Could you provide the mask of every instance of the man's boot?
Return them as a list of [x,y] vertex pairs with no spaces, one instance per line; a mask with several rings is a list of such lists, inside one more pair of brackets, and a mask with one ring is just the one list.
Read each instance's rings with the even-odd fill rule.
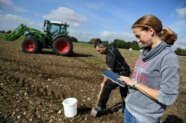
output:
[[91,111],[91,116],[96,117],[100,114],[99,113],[103,112],[104,111],[106,110],[101,108],[102,107],[97,106],[95,107],[93,107]]

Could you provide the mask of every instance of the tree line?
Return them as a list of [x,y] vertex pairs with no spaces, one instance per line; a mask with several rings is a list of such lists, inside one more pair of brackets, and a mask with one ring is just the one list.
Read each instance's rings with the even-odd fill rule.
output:
[[102,42],[108,45],[109,46],[111,46],[119,48],[127,49],[132,48],[134,50],[140,50],[140,48],[137,42],[138,41],[127,42],[123,40],[119,39],[114,39],[112,43],[111,41],[110,43],[107,41],[101,41],[101,39],[99,38],[94,38],[92,39],[87,43],[92,44],[95,46],[96,43],[98,42]]
[[13,31],[10,30],[6,31],[2,30],[0,30],[0,33],[7,34],[9,34]]

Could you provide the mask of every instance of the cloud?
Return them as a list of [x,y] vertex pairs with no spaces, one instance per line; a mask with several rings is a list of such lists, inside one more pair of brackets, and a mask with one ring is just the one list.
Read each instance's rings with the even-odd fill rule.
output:
[[178,39],[173,46],[173,50],[174,48],[176,51],[177,48],[186,49],[186,37],[178,37]]
[[169,27],[171,27],[176,33],[185,34],[186,33],[186,29],[185,31],[186,24],[185,20],[179,20],[175,22],[168,26]]
[[101,34],[101,39],[103,40],[107,40],[111,42],[115,39],[121,39],[127,41],[131,41],[135,40],[135,38],[133,34],[134,33],[124,32],[116,32],[105,31],[101,32],[100,36]]
[[28,19],[20,17],[16,15],[10,14],[3,14],[3,12],[0,12],[0,19],[1,17],[0,22],[1,23],[0,28],[2,30],[11,30],[15,29],[18,25],[22,23],[27,25],[31,27],[34,27],[39,28],[43,25],[41,24],[35,23],[31,21]]
[[0,4],[1,8],[3,6],[14,6],[13,2],[10,0],[0,0]]
[[173,44],[174,49],[179,48],[177,47],[184,49],[186,49],[186,36],[185,38],[186,30],[185,31],[186,24],[186,20],[185,22],[186,18],[186,7],[181,8],[177,9],[176,8],[176,12],[177,14],[180,18],[173,23],[170,24],[172,25],[167,26],[174,30],[177,34],[178,36],[178,38],[174,45]]
[[178,48],[179,47],[183,49],[186,49],[186,37],[183,37],[181,38],[177,41]]
[[178,9],[176,9],[177,14],[181,17],[186,19],[186,7]]
[[100,10],[100,6],[99,6],[95,4],[85,4],[86,7],[93,10]]
[[86,16],[81,15],[77,13],[73,10],[65,7],[60,7],[58,8],[50,11],[49,14],[43,16],[44,20],[45,19],[56,21],[66,22],[67,23],[71,25],[69,26],[73,26],[77,27],[81,25],[87,21],[88,20]]
[[14,2],[13,4],[13,1],[9,0],[0,0],[0,8],[3,8],[10,9],[14,10],[18,12],[26,12],[27,10],[23,8],[16,6]]
[[70,34],[70,36],[74,36],[74,37],[78,38],[79,41],[83,41],[86,42],[91,41],[89,40],[93,38],[93,37],[92,33],[88,32],[84,32],[75,30],[69,30]]

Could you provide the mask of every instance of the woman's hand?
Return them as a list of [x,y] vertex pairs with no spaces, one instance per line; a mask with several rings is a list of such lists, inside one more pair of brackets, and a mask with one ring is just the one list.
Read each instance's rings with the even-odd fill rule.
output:
[[120,76],[119,80],[123,81],[128,85],[133,87],[134,83],[133,80],[128,77],[122,76]]
[[158,100],[158,96],[159,90],[150,88],[151,87],[148,87],[145,85],[138,83],[134,82],[133,80],[128,77],[122,76],[120,76],[119,80],[123,81],[128,85],[134,88],[135,88],[143,93],[149,97],[154,100]]

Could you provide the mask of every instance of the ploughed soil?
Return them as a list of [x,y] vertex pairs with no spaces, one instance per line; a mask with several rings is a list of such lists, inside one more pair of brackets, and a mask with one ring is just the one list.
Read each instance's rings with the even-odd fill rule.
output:
[[[123,123],[123,113],[117,111],[117,108],[121,101],[119,93],[119,89],[115,89],[112,93],[108,103],[108,110],[99,115],[98,117],[94,118],[90,116],[90,110],[95,105],[101,82],[103,77],[101,71],[105,68],[104,63],[104,56],[98,55],[92,45],[77,43],[74,44],[74,53],[71,57],[59,56],[53,54],[51,49],[44,49],[40,54],[30,54],[21,52],[20,47],[22,41],[18,40],[13,42],[6,42],[2,40],[0,42],[0,123],[64,123]],[[185,114],[186,116],[186,94],[185,77],[184,79],[185,73],[182,72],[181,90],[178,99],[174,105],[170,106],[162,118],[163,123],[181,123],[186,121]],[[62,102],[64,99],[69,97],[75,97],[78,101],[78,114],[72,118],[65,117]],[[134,57],[133,61],[128,61],[131,67],[132,67],[138,54],[129,57]],[[185,61],[180,63],[185,67]]]

